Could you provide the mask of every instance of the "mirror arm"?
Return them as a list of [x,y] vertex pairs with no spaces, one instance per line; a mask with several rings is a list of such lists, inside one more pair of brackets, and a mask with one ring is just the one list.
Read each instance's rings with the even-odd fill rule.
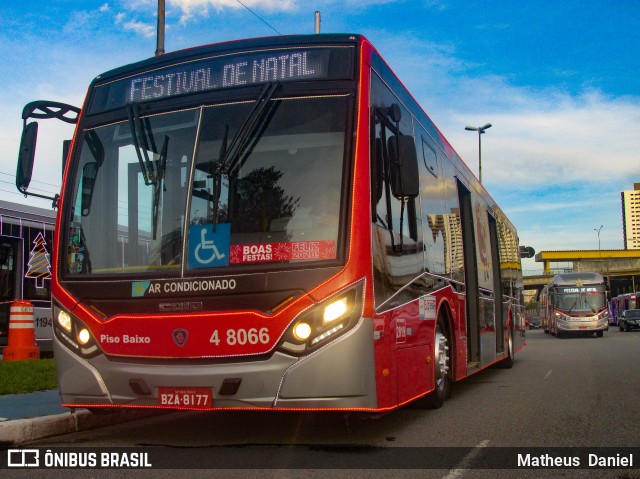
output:
[[19,191],[23,194],[25,198],[28,196],[32,196],[44,199],[47,199],[52,200],[52,208],[55,209],[58,207],[60,196],[59,194],[55,194],[53,197],[30,192],[29,192],[25,189],[20,189],[19,187]]
[[29,103],[23,108],[22,117],[25,122],[28,118],[43,119],[50,119],[55,118],[70,124],[76,124],[81,111],[81,109],[64,103],[38,100]]
[[[26,176],[16,174],[16,184],[17,188],[25,197],[30,196],[52,200],[52,206],[54,209],[58,206],[60,195],[48,196],[26,191],[31,180],[31,174],[35,152],[35,139],[37,135],[37,121],[27,124],[28,118],[39,119],[58,119],[66,123],[73,124],[77,124],[81,109],[64,103],[40,100],[28,103],[22,110],[23,128],[23,136],[20,147],[19,160],[19,170],[28,168],[28,172]],[[23,147],[24,137],[29,125],[35,125],[35,130],[32,134],[32,144],[28,145],[30,150],[31,157],[26,159],[23,155]]]

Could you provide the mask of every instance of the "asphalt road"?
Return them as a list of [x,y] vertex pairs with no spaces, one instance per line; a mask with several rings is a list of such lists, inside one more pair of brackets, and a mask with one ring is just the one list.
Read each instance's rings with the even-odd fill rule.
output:
[[[151,451],[156,462],[177,470],[136,471],[136,477],[183,477],[185,467],[224,468],[215,477],[325,477],[328,469],[357,468],[359,477],[591,477],[640,478],[640,331],[628,333],[613,329],[603,337],[557,339],[538,330],[527,332],[527,347],[516,356],[516,364],[512,370],[492,369],[477,374],[455,385],[452,398],[439,410],[402,409],[378,418],[339,414],[239,412],[173,413],[168,415],[40,441],[34,447],[134,447],[133,451]],[[495,467],[496,458],[505,453],[505,465],[519,452],[538,457],[556,451],[558,447],[581,448],[568,450],[567,455],[579,454],[584,465],[587,453],[625,453],[622,447],[637,447],[633,469],[521,469],[516,472],[503,469],[476,469],[483,461],[483,448],[488,448],[491,467]],[[94,469],[89,476],[86,471],[71,471],[68,477],[120,477],[123,471]],[[355,472],[331,470],[331,476],[352,477]],[[188,470],[188,477],[209,477],[205,471]],[[38,471],[38,477],[57,477],[53,471]],[[444,456],[443,462],[430,463],[428,458]],[[35,477],[17,471],[14,477]]]

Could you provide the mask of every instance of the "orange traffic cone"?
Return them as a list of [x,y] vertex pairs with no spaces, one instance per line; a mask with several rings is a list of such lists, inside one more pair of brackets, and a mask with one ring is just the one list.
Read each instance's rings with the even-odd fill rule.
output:
[[3,352],[3,357],[5,361],[29,360],[36,360],[40,358],[40,351],[36,344],[34,322],[33,304],[27,300],[14,300],[10,309],[9,333],[8,338],[8,345]]

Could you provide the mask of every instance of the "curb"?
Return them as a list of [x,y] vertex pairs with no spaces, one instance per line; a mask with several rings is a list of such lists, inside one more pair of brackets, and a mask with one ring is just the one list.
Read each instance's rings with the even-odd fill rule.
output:
[[72,433],[145,418],[159,415],[167,412],[136,410],[115,411],[97,415],[85,409],[81,409],[60,414],[33,418],[13,420],[0,423],[0,446],[15,446],[50,437]]

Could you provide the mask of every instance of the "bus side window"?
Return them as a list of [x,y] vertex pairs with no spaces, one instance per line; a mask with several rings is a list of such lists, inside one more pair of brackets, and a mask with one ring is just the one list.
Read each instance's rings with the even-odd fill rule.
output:
[[422,160],[427,171],[437,178],[438,174],[437,155],[434,147],[432,147],[423,135],[421,139],[422,147]]
[[421,139],[416,146],[418,152],[421,181],[420,200],[422,212],[422,222],[424,229],[424,236],[423,240],[424,246],[425,268],[427,272],[441,275],[450,274],[447,270],[447,265],[451,262],[447,255],[452,249],[452,243],[450,221],[450,215],[445,212],[445,195],[443,179],[438,163],[435,147],[424,130],[419,129],[415,135]]

